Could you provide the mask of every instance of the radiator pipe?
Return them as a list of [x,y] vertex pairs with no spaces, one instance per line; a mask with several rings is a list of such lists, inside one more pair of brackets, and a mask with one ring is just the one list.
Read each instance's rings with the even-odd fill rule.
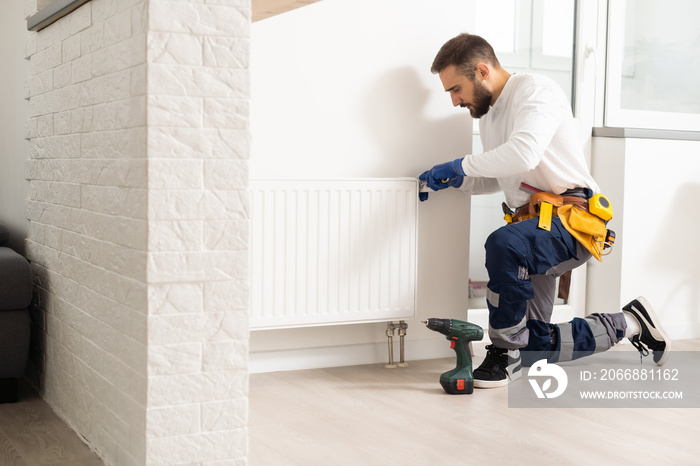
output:
[[409,365],[405,361],[405,347],[404,342],[407,331],[408,324],[404,321],[400,321],[399,324],[400,349],[400,361],[398,364],[399,367],[406,367]]
[[394,363],[393,348],[393,337],[395,330],[398,327],[392,322],[387,322],[386,335],[388,339],[388,347],[389,361],[385,368],[389,368],[392,369],[398,366]]

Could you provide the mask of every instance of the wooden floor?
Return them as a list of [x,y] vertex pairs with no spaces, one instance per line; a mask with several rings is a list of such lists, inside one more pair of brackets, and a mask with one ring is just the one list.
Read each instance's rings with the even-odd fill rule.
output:
[[[407,368],[385,369],[383,364],[251,375],[250,379],[249,466],[382,465],[436,465],[459,464],[504,465],[664,464],[683,465],[700,464],[700,409],[511,409],[507,407],[507,389],[477,390],[471,395],[452,396],[444,393],[438,382],[439,374],[454,367],[454,357],[436,360],[410,362]],[[46,465],[99,466],[103,464],[76,435],[31,388],[22,383],[19,403],[0,405],[0,466],[31,466]],[[700,351],[700,340],[674,341],[674,350]],[[483,345],[475,344],[475,364],[483,360]],[[631,345],[621,345],[612,350],[632,350]]]
[[[471,395],[446,395],[438,383],[439,374],[454,367],[454,358],[409,362],[409,367],[402,369],[386,369],[381,364],[338,368],[272,373],[252,375],[250,381],[249,466],[380,465],[441,465],[455,464],[500,465],[668,464],[679,465],[700,464],[700,409],[614,409],[610,408],[556,409],[516,409],[507,407],[507,388],[477,390]],[[700,351],[700,339],[673,342],[675,350]],[[483,358],[483,345],[475,345],[477,365]],[[630,345],[620,345],[613,350],[634,350]]]
[[102,462],[29,386],[20,382],[20,400],[16,403],[0,404],[0,466],[38,466],[42,465],[101,466]]

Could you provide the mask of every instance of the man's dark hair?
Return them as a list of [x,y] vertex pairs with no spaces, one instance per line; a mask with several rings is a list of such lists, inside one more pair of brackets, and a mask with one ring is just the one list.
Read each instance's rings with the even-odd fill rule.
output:
[[462,33],[446,42],[441,48],[435,58],[430,71],[435,74],[439,73],[451,65],[455,66],[461,74],[465,75],[469,79],[474,81],[475,77],[476,68],[479,63],[488,63],[500,69],[500,64],[491,45],[485,40],[479,36],[466,33]]

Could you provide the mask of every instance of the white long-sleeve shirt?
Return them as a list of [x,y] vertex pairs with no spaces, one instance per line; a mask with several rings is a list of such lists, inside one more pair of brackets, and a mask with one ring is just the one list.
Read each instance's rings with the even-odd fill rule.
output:
[[569,103],[561,88],[548,77],[528,74],[513,74],[507,81],[501,93],[487,114],[480,119],[480,130],[484,153],[467,155],[461,164],[467,176],[460,189],[475,194],[503,191],[509,206],[514,208],[529,202],[529,195],[519,189],[522,182],[543,190],[559,194],[571,188],[581,187],[590,188],[595,194],[600,190],[590,174],[584,156],[576,122],[573,117]]

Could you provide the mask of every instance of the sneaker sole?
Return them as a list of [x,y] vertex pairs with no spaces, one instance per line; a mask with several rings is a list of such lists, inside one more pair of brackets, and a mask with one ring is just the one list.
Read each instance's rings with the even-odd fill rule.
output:
[[475,379],[474,384],[474,388],[486,389],[497,388],[506,386],[511,382],[507,379],[495,381],[479,381]]
[[662,366],[668,359],[670,355],[671,345],[671,340],[662,327],[658,318],[652,306],[644,297],[641,296],[636,299],[646,311],[649,317],[650,322],[648,322],[654,330],[659,333],[665,343],[665,347],[662,356],[656,364]]

